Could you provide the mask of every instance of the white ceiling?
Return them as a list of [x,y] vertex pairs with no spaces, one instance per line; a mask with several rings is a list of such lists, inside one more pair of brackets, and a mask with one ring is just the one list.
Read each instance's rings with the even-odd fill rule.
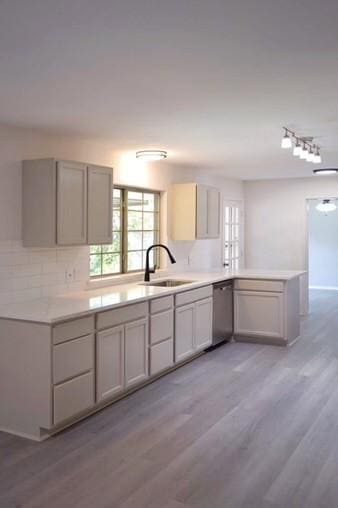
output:
[[50,131],[96,137],[111,140],[113,148],[125,150],[157,147],[169,150],[170,161],[181,166],[196,166],[215,173],[240,178],[267,178],[311,175],[314,165],[294,159],[291,153],[280,149],[281,126],[286,125],[301,135],[313,135],[322,147],[323,166],[338,166],[338,0],[176,0],[0,0],[0,122]]

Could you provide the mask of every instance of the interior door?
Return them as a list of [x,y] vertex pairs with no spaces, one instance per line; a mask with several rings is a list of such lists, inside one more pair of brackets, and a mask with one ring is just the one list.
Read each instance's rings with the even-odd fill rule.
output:
[[243,265],[243,209],[242,202],[238,201],[229,201],[225,200],[223,203],[223,230],[222,238],[223,260],[223,265],[230,269],[240,269]]

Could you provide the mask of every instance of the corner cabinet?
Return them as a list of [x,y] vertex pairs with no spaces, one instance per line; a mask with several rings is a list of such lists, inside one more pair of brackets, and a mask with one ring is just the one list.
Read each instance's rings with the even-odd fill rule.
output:
[[172,222],[171,235],[172,240],[192,241],[196,239],[208,239],[219,238],[220,234],[220,192],[215,188],[205,185],[193,183],[177,184],[172,186],[171,193]]
[[112,168],[89,165],[85,163],[50,159],[23,161],[22,184],[22,228],[23,246],[28,247],[48,247],[73,245],[102,244],[112,242],[112,200],[113,172]]
[[245,342],[256,342],[266,344],[286,345],[292,343],[300,335],[299,318],[299,283],[298,278],[284,281],[270,280],[236,279],[234,289],[234,336],[235,340]]

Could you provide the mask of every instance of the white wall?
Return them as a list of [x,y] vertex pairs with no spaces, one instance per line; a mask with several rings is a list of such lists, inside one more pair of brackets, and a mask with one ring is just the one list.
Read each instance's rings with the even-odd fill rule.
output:
[[[245,219],[245,259],[247,268],[308,270],[308,251],[307,246],[308,240],[306,200],[312,198],[338,196],[338,177],[313,176],[308,178],[283,179],[277,180],[248,181],[244,183]],[[308,307],[307,292],[308,282],[307,277],[303,277],[301,283],[302,313],[306,313]]]
[[328,213],[324,213],[317,210],[316,207],[319,202],[318,200],[310,200],[308,203],[308,219],[309,241],[309,283],[310,287],[332,288],[338,289],[338,209]]
[[[167,232],[170,226],[170,221],[166,214],[167,192],[172,182],[191,181],[204,182],[215,185],[223,191],[225,196],[230,199],[242,199],[242,182],[209,177],[206,172],[171,167],[168,162],[145,165],[135,160],[135,154],[116,150],[111,143],[65,136],[46,135],[33,130],[12,128],[0,125],[0,304],[40,297],[83,288],[88,280],[89,247],[45,249],[24,249],[21,244],[21,159],[52,157],[96,163],[114,167],[114,180],[116,184],[138,186],[163,191],[162,224],[163,240],[167,242]],[[168,242],[178,261],[176,269],[216,268],[221,266],[221,240],[203,240],[194,242]],[[65,284],[65,269],[76,269],[76,277],[72,284]],[[188,255],[191,263],[188,268]]]

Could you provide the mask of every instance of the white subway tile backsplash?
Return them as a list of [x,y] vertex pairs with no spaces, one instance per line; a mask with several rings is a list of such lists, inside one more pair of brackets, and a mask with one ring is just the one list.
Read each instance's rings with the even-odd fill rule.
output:
[[[54,248],[48,249],[31,249],[23,248],[20,241],[12,240],[0,240],[0,304],[5,304],[34,299],[44,296],[54,296],[59,294],[84,289],[89,276],[89,247]],[[74,281],[65,283],[65,270],[74,271]]]

